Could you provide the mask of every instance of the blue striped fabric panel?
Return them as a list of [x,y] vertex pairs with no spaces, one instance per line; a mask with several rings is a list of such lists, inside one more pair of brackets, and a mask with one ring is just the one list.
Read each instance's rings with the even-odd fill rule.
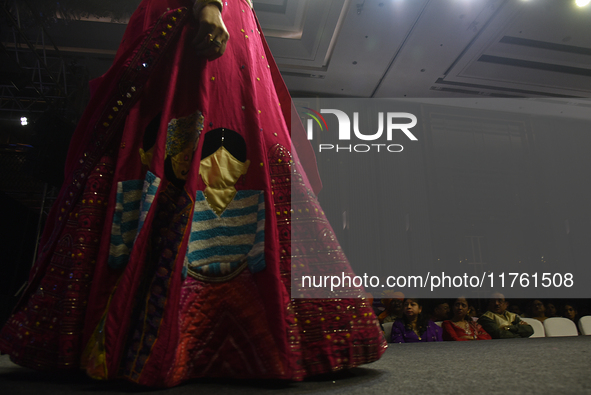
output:
[[142,198],[140,206],[140,212],[138,228],[138,235],[141,230],[145,221],[147,215],[154,200],[157,191],[161,181],[161,179],[152,173],[148,171],[143,185]]
[[129,255],[136,237],[144,222],[158,189],[161,179],[157,177],[152,173],[148,172],[145,180],[133,180],[118,182],[117,187],[116,203],[111,232],[110,249],[108,262],[109,266],[116,269],[125,266],[129,259]]
[[264,231],[265,219],[265,215],[264,194],[261,192],[258,197],[257,227],[255,237],[253,248],[248,252],[247,257],[248,263],[250,271],[253,273],[259,272],[265,268],[264,251],[264,242],[265,236]]
[[262,191],[250,190],[246,191],[238,191],[234,199],[219,218],[210,208],[202,191],[197,191],[191,233],[187,253],[187,262],[189,269],[204,275],[225,275],[230,273],[239,266],[246,258],[250,269],[254,273],[265,268],[264,253],[264,230],[265,214],[264,195]]

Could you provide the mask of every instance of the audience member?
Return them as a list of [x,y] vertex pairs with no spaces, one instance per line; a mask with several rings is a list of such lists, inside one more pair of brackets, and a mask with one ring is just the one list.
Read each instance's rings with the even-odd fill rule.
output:
[[509,305],[508,306],[506,310],[515,314],[520,317],[522,317],[524,316],[519,304],[514,303]]
[[471,303],[469,301],[469,308],[467,316],[471,318],[473,321],[477,321],[478,319],[478,315],[476,307]]
[[380,323],[394,322],[397,319],[403,317],[403,307],[404,295],[400,292],[394,292],[391,299],[382,299],[382,303],[385,307],[385,309],[378,317]]
[[396,320],[392,327],[392,331],[391,342],[396,343],[427,342],[442,341],[442,329],[429,319],[428,315],[422,313],[423,309],[422,303],[417,299],[408,298],[404,301],[403,310],[403,317]]
[[444,321],[442,325],[443,332],[442,336],[443,340],[454,341],[487,340],[491,339],[491,336],[483,329],[481,325],[476,322],[474,322],[468,314],[469,310],[469,306],[468,302],[465,298],[461,297],[455,300],[452,311],[453,315],[452,319]]
[[505,338],[509,338],[530,337],[533,333],[533,328],[525,322],[521,320],[517,314],[510,312],[506,310],[508,304],[505,300],[504,295],[498,293],[494,293],[489,300],[489,311],[482,315],[478,321],[482,326],[494,339]]
[[542,322],[543,322],[548,318],[545,314],[546,309],[542,301],[538,300],[539,299],[534,299],[531,303],[529,309],[529,317],[536,319]]
[[436,300],[433,306],[433,310],[431,316],[431,320],[435,322],[448,320],[450,315],[450,307],[448,302],[441,300]]
[[554,303],[552,302],[547,302],[545,308],[546,306],[546,309],[545,314],[547,318],[555,317],[559,316],[557,314],[557,309]]
[[562,316],[569,319],[577,324],[578,320],[578,312],[576,308],[573,304],[568,303],[564,305],[563,304],[562,312]]

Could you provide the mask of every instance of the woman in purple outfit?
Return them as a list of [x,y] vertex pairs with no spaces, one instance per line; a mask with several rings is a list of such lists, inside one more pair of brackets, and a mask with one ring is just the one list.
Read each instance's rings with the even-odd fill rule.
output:
[[403,311],[403,317],[395,321],[392,328],[392,332],[391,343],[429,342],[442,341],[442,329],[430,319],[426,314],[422,314],[423,308],[420,299],[408,298],[404,300]]

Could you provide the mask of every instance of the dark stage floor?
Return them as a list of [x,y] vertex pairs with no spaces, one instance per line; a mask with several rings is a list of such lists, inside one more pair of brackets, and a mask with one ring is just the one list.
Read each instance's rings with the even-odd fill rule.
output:
[[175,388],[163,390],[149,390],[124,382],[98,382],[87,378],[82,374],[69,377],[58,377],[21,368],[11,363],[7,356],[0,357],[0,393],[9,395],[18,394],[91,394],[96,395],[133,393],[234,395],[239,394],[358,394],[475,394],[486,393],[519,394],[591,394],[591,335],[565,338],[547,338],[414,344],[392,344],[382,359],[370,365],[299,383],[288,383],[272,381],[202,380],[194,381]]

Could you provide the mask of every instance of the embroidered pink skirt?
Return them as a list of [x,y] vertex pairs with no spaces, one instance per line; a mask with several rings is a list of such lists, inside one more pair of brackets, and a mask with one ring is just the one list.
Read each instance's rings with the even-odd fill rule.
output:
[[[103,379],[122,377],[144,385],[171,386],[195,377],[268,378],[300,380],[308,376],[349,368],[377,360],[387,348],[375,317],[366,299],[300,299],[291,297],[292,254],[300,255],[299,263],[314,264],[318,255],[306,253],[322,233],[322,249],[338,252],[331,268],[350,274],[351,270],[313,193],[320,187],[312,154],[306,140],[291,130],[291,101],[264,39],[248,0],[226,1],[222,16],[231,36],[224,56],[210,63],[196,56],[190,45],[195,32],[190,0],[144,0],[132,18],[111,70],[94,82],[92,99],[73,139],[68,157],[65,183],[47,221],[38,261],[31,273],[28,289],[0,334],[0,350],[18,364],[39,369],[85,369],[92,377]],[[262,247],[258,266],[241,265],[231,276],[187,276],[203,223],[195,209],[199,194],[206,186],[199,172],[204,136],[219,129],[234,131],[244,138],[248,169],[234,187],[240,191],[257,191],[262,198],[255,215],[256,237],[247,251]],[[232,247],[217,243],[225,255]]]

